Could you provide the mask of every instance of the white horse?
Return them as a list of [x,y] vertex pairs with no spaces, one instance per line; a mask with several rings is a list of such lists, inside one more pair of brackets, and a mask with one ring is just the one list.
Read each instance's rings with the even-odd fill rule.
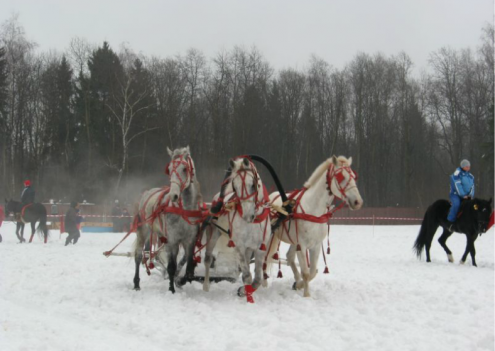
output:
[[[287,261],[293,272],[296,281],[294,285],[296,289],[304,288],[304,297],[310,297],[309,282],[317,275],[317,266],[322,246],[322,242],[325,238],[328,231],[326,223],[331,214],[328,210],[336,196],[346,203],[353,211],[361,208],[363,202],[356,184],[356,175],[350,167],[352,163],[352,158],[338,157],[333,156],[317,167],[302,189],[293,192],[288,194],[289,199],[294,202],[293,213],[281,223],[280,227],[276,228],[269,246],[269,252],[267,257],[271,258],[278,249],[280,240],[291,245],[287,253]],[[273,205],[281,207],[282,203],[278,192],[270,194],[270,200]],[[297,253],[301,273],[300,273],[294,259]],[[307,260],[306,249],[309,253],[309,267]]]
[[[230,176],[226,181],[230,183],[227,188],[223,202],[223,207],[217,215],[218,219],[212,221],[210,225],[212,229],[208,235],[204,262],[205,268],[205,275],[203,287],[203,291],[209,291],[210,283],[210,268],[213,259],[212,252],[222,232],[229,235],[228,247],[234,247],[239,256],[244,286],[238,290],[239,297],[247,295],[250,302],[250,294],[254,291],[263,283],[262,274],[262,267],[267,245],[271,235],[271,230],[268,205],[268,195],[255,166],[248,158],[240,158],[235,160],[229,160],[232,171]],[[255,277],[253,282],[250,270],[250,261],[254,254],[255,262]],[[219,194],[216,194],[214,201],[218,200]]]
[[[134,290],[140,290],[139,266],[142,262],[146,264],[147,258],[143,261],[143,249],[150,252],[150,266],[154,255],[158,256],[158,262],[167,263],[166,268],[170,282],[169,291],[175,292],[174,280],[187,260],[186,275],[175,283],[182,286],[187,280],[191,281],[194,275],[195,263],[193,259],[194,248],[199,227],[198,223],[202,215],[201,207],[202,197],[193,161],[190,155],[189,147],[177,149],[173,151],[167,148],[171,160],[165,171],[170,180],[170,187],[156,188],[147,191],[142,194],[136,219],[138,223],[137,234],[134,250],[136,268],[134,280]],[[177,265],[177,258],[180,244],[184,248],[185,254],[181,261]],[[153,252],[153,245],[161,246]]]

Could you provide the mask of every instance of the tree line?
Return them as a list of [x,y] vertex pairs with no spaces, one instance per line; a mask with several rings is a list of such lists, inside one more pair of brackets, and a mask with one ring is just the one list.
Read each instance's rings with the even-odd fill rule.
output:
[[[353,167],[359,175],[358,185],[367,206],[425,207],[435,199],[448,197],[449,176],[464,157],[470,160],[479,196],[489,198],[494,191],[493,155],[494,29],[489,25],[480,31],[480,43],[476,49],[457,50],[442,48],[431,54],[428,69],[417,78],[412,74],[413,62],[405,52],[389,57],[379,54],[359,53],[341,70],[318,57],[311,57],[306,68],[275,70],[256,48],[248,49],[237,47],[208,59],[201,51],[190,49],[184,54],[166,58],[145,56],[122,44],[117,50],[107,42],[96,45],[75,37],[64,53],[37,51],[35,43],[28,40],[17,18],[13,17],[2,24],[0,37],[0,196],[18,198],[23,180],[29,178],[35,185],[38,201],[51,199],[84,200],[98,203],[117,198],[128,202],[133,201],[144,188],[167,184],[163,170],[168,160],[166,147],[190,146],[206,201],[218,190],[229,158],[249,153],[261,155],[270,161],[287,189],[299,188],[317,165],[332,155],[353,156]],[[261,173],[266,183],[269,176]]]

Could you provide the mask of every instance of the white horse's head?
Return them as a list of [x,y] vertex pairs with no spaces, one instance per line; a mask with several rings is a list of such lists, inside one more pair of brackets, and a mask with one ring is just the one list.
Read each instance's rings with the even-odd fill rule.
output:
[[346,202],[349,207],[353,210],[358,210],[364,204],[356,184],[357,174],[351,169],[352,157],[348,159],[343,156],[336,157],[334,156],[325,161],[316,169],[308,180],[304,185],[307,189],[316,185],[324,175],[326,178],[326,186],[329,191],[329,195],[333,195]]
[[356,185],[357,175],[351,168],[352,157],[347,158],[343,156],[335,157],[337,156],[332,156],[330,165],[327,172],[327,183],[331,190],[332,194],[344,201],[346,201],[350,209],[355,210],[359,210],[363,204],[363,200]]
[[178,148],[173,151],[167,147],[167,151],[171,158],[171,160],[165,169],[165,173],[169,176],[170,184],[169,198],[172,203],[177,203],[183,191],[191,185],[194,180],[195,174],[195,169],[193,161],[190,155],[190,151],[189,146],[182,148]]
[[229,162],[232,170],[231,181],[232,186],[235,193],[240,202],[241,208],[240,214],[245,221],[249,223],[253,222],[256,216],[258,196],[258,190],[260,187],[260,181],[256,167],[248,158],[241,158],[237,159],[231,159]]

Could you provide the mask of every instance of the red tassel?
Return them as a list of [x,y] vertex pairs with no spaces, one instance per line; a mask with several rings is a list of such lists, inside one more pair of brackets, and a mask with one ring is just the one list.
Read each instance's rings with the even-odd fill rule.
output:
[[265,271],[266,271],[267,267],[266,261],[264,264],[263,262],[262,270]]
[[168,239],[165,237],[160,237],[160,241],[162,244],[166,244],[168,243]]
[[196,247],[199,248],[201,247],[201,241],[198,240],[196,243]]
[[300,244],[297,244],[296,252],[297,251],[301,251],[301,247]]
[[229,248],[234,248],[235,247],[235,243],[231,240],[229,240],[228,245]]
[[331,251],[330,252],[330,247],[328,247],[327,250],[327,254],[329,255]]
[[252,294],[253,294],[255,290],[253,289],[252,285],[245,285],[245,289],[246,297],[248,303],[254,303],[254,298],[253,300]]
[[274,260],[279,260],[279,256],[277,251],[272,257]]
[[266,280],[269,278],[269,277],[265,271],[263,275],[265,281]]
[[155,267],[154,263],[152,262],[150,262],[149,265],[149,269],[154,269]]
[[259,249],[262,251],[266,251],[266,245],[263,243],[262,243]]
[[194,261],[199,264],[200,262],[201,264],[201,256],[196,256],[195,258],[194,256]]
[[281,270],[279,270],[277,276],[277,278],[283,278],[283,275]]
[[329,274],[329,270],[327,266],[326,265],[324,272],[323,273],[325,274]]

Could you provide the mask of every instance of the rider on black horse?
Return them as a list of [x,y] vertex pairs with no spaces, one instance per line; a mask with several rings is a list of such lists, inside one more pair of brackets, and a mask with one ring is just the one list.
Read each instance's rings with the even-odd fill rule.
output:
[[23,207],[32,203],[34,203],[35,195],[35,190],[31,187],[31,183],[29,179],[24,181],[24,186],[25,186],[21,194],[21,202]]
[[450,192],[449,196],[452,204],[447,218],[450,223],[449,229],[452,233],[453,226],[457,216],[461,203],[463,199],[470,199],[474,198],[475,187],[474,186],[474,176],[470,172],[470,162],[465,159],[461,161],[460,165],[450,177]]

